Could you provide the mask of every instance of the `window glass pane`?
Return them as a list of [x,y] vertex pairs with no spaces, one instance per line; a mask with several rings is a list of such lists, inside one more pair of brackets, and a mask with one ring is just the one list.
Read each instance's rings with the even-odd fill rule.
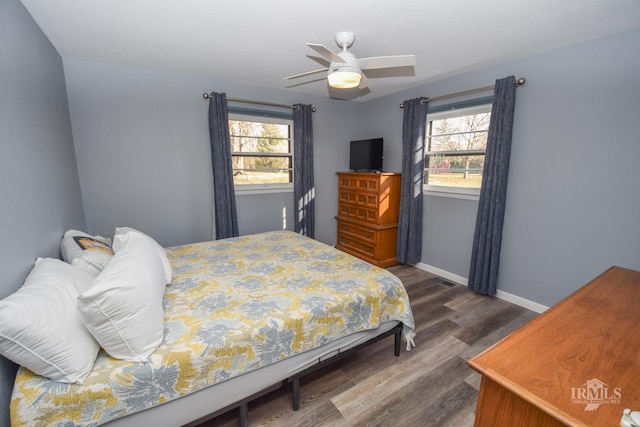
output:
[[289,139],[271,138],[259,138],[257,141],[257,151],[267,153],[287,153],[291,150],[289,146],[290,142]]
[[476,111],[471,114],[460,111],[461,115],[453,117],[448,112],[448,117],[438,118],[429,121],[427,140],[427,154],[425,160],[425,185],[480,189],[481,185],[484,162],[490,116],[490,112],[480,112]]
[[233,169],[287,169],[291,168],[291,158],[289,157],[252,156],[232,156]]
[[233,136],[232,136],[231,135],[232,153],[289,153],[289,139],[262,138]]
[[490,117],[490,113],[483,113],[432,121],[430,144],[429,151],[452,151],[482,149],[486,149],[487,134]]
[[230,135],[254,136],[256,137],[268,135],[276,137],[285,138],[289,138],[289,125],[283,124],[259,122],[260,121],[234,120],[229,120]]
[[291,173],[287,170],[236,170],[234,173],[234,184],[238,185],[257,184],[268,184],[287,183],[291,182]]
[[464,156],[437,156],[429,156],[428,169],[425,174],[425,183],[431,185],[457,187],[472,188],[481,188],[482,170],[484,163],[484,155]]
[[[249,119],[239,120],[234,118],[229,120],[229,124],[232,154],[232,163],[235,185],[262,184],[284,184],[292,183],[292,150],[291,131],[292,125],[276,119],[263,119],[266,121],[257,121]],[[281,123],[273,123],[277,120]]]

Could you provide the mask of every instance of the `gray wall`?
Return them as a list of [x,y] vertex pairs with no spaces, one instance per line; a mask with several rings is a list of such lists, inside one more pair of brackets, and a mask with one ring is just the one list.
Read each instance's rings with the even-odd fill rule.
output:
[[[234,84],[208,78],[65,59],[65,71],[86,216],[90,232],[109,234],[116,225],[140,227],[168,246],[211,237],[211,179],[206,116],[208,107],[200,94],[213,90],[227,92],[229,96],[286,103],[312,103],[319,109],[314,115],[315,162],[317,191],[317,239],[335,244],[336,182],[335,172],[348,169],[348,140],[379,135],[385,138],[385,170],[400,170],[402,116],[401,101],[418,96],[434,96],[492,84],[496,79],[510,74],[527,77],[527,84],[518,89],[512,158],[499,284],[499,290],[550,306],[613,264],[639,269],[639,228],[634,223],[640,209],[636,185],[638,178],[638,84],[634,78],[640,68],[637,48],[640,33],[636,31],[511,62],[431,83],[410,91],[365,103],[344,102]],[[462,278],[467,278],[477,201],[425,196],[423,263]],[[239,220],[242,234],[282,227],[282,213],[292,211],[291,193],[239,197]]]
[[[517,91],[515,128],[499,285],[500,290],[546,305],[553,304],[614,263],[640,270],[640,195],[636,189],[640,179],[640,85],[637,79],[640,69],[640,30],[468,73],[363,104],[227,83],[212,78],[67,59],[63,62],[17,0],[0,0],[0,141],[0,201],[0,265],[4,274],[0,297],[18,289],[36,256],[57,256],[59,240],[66,227],[83,228],[92,233],[111,234],[115,226],[131,225],[151,234],[165,246],[210,239],[212,227],[210,157],[207,124],[207,102],[200,97],[204,91],[225,91],[229,96],[285,103],[312,103],[318,110],[314,115],[314,130],[317,207],[316,238],[334,245],[337,197],[335,172],[348,168],[348,140],[379,135],[385,138],[385,170],[399,170],[401,154],[402,100],[420,96],[434,96],[487,85],[505,75],[525,76],[528,83]],[[426,196],[423,263],[466,278],[477,202]],[[239,197],[240,225],[242,234],[282,228],[284,208],[287,228],[291,227],[292,193]],[[0,425],[5,422],[9,388],[3,380],[0,392]],[[6,363],[1,363],[1,376],[10,376]]]
[[[526,85],[517,89],[515,119],[498,289],[549,307],[613,264],[640,270],[640,191],[640,138],[640,31],[633,31],[442,80],[410,91],[370,102],[367,127],[391,138],[402,133],[402,119],[399,104],[404,100],[422,96],[437,96],[492,84],[496,79],[510,75],[527,77]],[[425,196],[423,254],[421,262],[464,278],[468,275],[477,202]],[[397,170],[400,166],[399,159],[389,167]],[[401,144],[394,151],[401,152]]]
[[[64,60],[74,139],[88,229],[92,233],[111,235],[114,227],[126,225],[139,228],[153,236],[166,246],[210,239],[212,235],[212,186],[208,123],[208,102],[201,97],[204,92],[225,92],[231,97],[291,104],[300,102],[313,104],[318,110],[314,115],[314,165],[316,173],[316,239],[334,245],[336,236],[334,217],[337,211],[336,170],[348,168],[348,161],[338,152],[357,126],[357,104],[295,94],[289,91],[273,90],[234,84],[204,77],[77,60]],[[243,195],[238,198],[240,234],[282,228],[283,207],[287,212],[288,228],[292,229],[293,193],[270,195]]]
[[255,194],[237,195],[236,200],[238,215],[239,231],[241,235],[253,234],[265,231],[282,229],[293,230],[295,226],[293,209],[294,209],[293,192],[280,192],[278,193]]
[[[58,54],[18,0],[0,0],[0,225],[0,269],[2,276],[0,283],[0,299],[19,289],[37,256],[58,257],[60,240],[66,228],[84,228],[85,224],[72,139],[62,62]],[[8,405],[15,368],[13,364],[0,357],[0,425],[9,425]]]

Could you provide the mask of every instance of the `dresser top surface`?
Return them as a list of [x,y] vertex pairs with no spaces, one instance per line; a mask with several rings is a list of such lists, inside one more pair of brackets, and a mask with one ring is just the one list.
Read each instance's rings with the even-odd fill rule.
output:
[[360,172],[350,171],[347,171],[343,172],[336,172],[337,175],[350,175],[371,176],[384,176],[397,175],[401,175],[401,173],[399,172]]
[[640,299],[640,272],[617,267],[612,267],[590,282],[533,320],[469,361],[474,369],[553,416],[569,424],[584,425],[618,425],[623,408],[640,409]]

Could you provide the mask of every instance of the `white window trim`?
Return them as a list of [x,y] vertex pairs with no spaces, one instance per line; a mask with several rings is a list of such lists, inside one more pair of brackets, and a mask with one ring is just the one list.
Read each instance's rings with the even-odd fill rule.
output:
[[[250,184],[234,185],[235,194],[240,195],[262,194],[273,193],[284,193],[293,192],[293,177],[295,173],[292,166],[292,182],[288,183],[260,184]],[[293,163],[294,157],[293,123],[293,119],[289,119],[256,115],[235,113],[228,113],[228,120],[249,121],[289,125],[292,131],[291,144],[291,157]]]
[[451,187],[428,185],[424,185],[423,191],[423,195],[453,198],[471,200],[479,200],[480,189],[474,188]]
[[[471,200],[479,200],[480,189],[476,188],[455,187],[423,184],[423,195]],[[435,113],[427,114],[427,121],[437,120],[471,114],[482,113],[491,111],[492,107],[492,104],[485,104],[477,106],[448,110]]]
[[234,188],[236,195],[268,194],[269,193],[293,193],[293,182],[288,184],[255,184],[235,185]]

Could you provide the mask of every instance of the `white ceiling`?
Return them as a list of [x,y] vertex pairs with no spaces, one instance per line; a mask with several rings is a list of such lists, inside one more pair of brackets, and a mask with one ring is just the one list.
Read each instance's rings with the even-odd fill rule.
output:
[[[337,53],[334,35],[340,31],[353,31],[357,39],[350,50],[357,57],[416,54],[415,76],[369,79],[371,93],[356,99],[365,101],[489,65],[635,29],[640,28],[640,0],[319,0],[311,2],[298,0],[21,0],[62,57],[120,64],[202,75],[227,81],[325,96],[330,96],[325,80],[294,86],[283,77],[323,67],[307,56],[319,56],[304,43],[320,43]],[[295,82],[318,79],[321,73]]]

